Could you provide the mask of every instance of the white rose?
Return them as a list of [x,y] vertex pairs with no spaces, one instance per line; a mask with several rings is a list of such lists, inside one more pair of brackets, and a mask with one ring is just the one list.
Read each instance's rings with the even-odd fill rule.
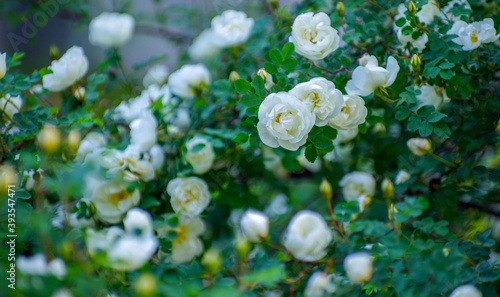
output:
[[127,184],[115,181],[104,181],[88,176],[86,180],[85,198],[87,198],[95,204],[96,208],[96,217],[104,222],[113,223],[117,223],[121,221],[123,215],[131,208],[139,204],[140,196],[140,192],[137,188],[132,192],[127,192]]
[[400,170],[397,174],[395,180],[395,185],[403,183],[409,180],[411,177],[410,173],[404,170]]
[[338,31],[331,27],[331,21],[327,14],[321,12],[316,14],[309,12],[297,16],[293,23],[291,36],[290,36],[289,41],[293,43],[295,47],[295,51],[299,54],[313,61],[322,59],[334,51],[339,47],[340,39]]
[[323,258],[326,254],[326,248],[332,240],[332,233],[322,216],[318,213],[308,210],[302,210],[295,214],[290,221],[284,236],[283,241],[285,248],[292,253],[295,258],[306,261],[315,261]]
[[216,36],[214,34],[212,29],[207,29],[201,32],[199,36],[194,39],[192,44],[188,49],[188,54],[190,58],[196,61],[199,61],[212,58],[216,56],[221,50],[220,46],[216,44],[215,40]]
[[329,121],[330,126],[336,129],[340,129],[344,130],[356,128],[360,124],[364,123],[367,115],[367,109],[364,101],[361,97],[353,95],[343,95],[344,101],[340,113]]
[[373,92],[377,87],[388,87],[392,85],[396,78],[400,68],[395,58],[389,57],[387,61],[386,69],[379,66],[376,56],[369,56],[367,64],[363,66],[356,67],[352,74],[352,79],[347,82],[345,89],[348,95],[352,95],[367,96]]
[[161,64],[157,64],[149,68],[143,79],[143,86],[147,88],[152,85],[162,86],[167,80],[169,74],[169,70],[167,66]]
[[337,136],[334,141],[334,143],[340,144],[348,142],[354,139],[358,135],[359,131],[359,130],[356,126],[355,128],[347,129],[338,129],[337,132]]
[[454,289],[452,293],[451,293],[449,297],[481,297],[483,296],[481,292],[475,286],[471,285],[463,285]]
[[11,97],[11,95],[7,93],[4,97],[0,98],[0,109],[2,109],[12,119],[13,115],[19,112],[22,106],[22,100],[20,96],[15,97]]
[[77,46],[73,46],[58,60],[53,61],[49,67],[48,67],[53,73],[45,75],[42,79],[43,87],[53,92],[58,92],[65,89],[73,84],[80,79],[87,73],[89,64],[87,57],[86,57],[82,48]]
[[149,150],[156,144],[157,140],[157,131],[156,131],[158,124],[156,118],[149,112],[144,112],[141,116],[130,123],[130,143],[136,147],[137,147],[140,152],[144,152]]
[[282,193],[277,195],[276,195],[268,205],[265,210],[265,211],[269,216],[274,217],[280,216],[286,213],[289,209],[288,201],[288,197],[284,194]]
[[318,158],[317,157],[314,163],[311,163],[306,159],[305,154],[305,147],[303,147],[299,156],[297,156],[297,159],[301,166],[311,172],[319,172],[317,171],[321,170],[322,164],[320,159]]
[[169,85],[171,91],[178,96],[184,98],[191,98],[195,96],[197,92],[197,90],[201,90],[209,85],[211,81],[211,77],[209,72],[207,68],[202,64],[195,64],[193,65],[185,65],[175,72],[170,75],[169,81],[168,85]]
[[426,154],[431,148],[431,144],[428,139],[416,138],[412,138],[407,141],[407,145],[410,150],[414,155],[418,156],[422,156]]
[[311,79],[309,82],[300,83],[288,92],[306,104],[306,105],[315,117],[315,126],[325,126],[329,121],[331,119],[339,114],[344,100],[341,92],[335,88],[334,83],[321,77]]
[[357,201],[361,195],[365,195],[373,197],[375,193],[376,189],[376,181],[372,175],[364,172],[355,171],[345,175],[340,181],[339,184],[342,188],[342,192],[345,200],[350,201]]
[[147,160],[152,164],[153,168],[157,171],[161,170],[163,166],[165,159],[165,155],[163,150],[161,146],[160,145],[156,145],[146,154],[148,155],[144,158]]
[[157,100],[161,97],[162,105],[166,106],[170,103],[172,96],[168,85],[159,86],[154,84],[143,91],[140,96],[130,99],[129,102],[122,101],[119,106],[116,107],[114,111],[114,116],[115,120],[122,119],[129,123],[134,120],[140,117],[145,113],[151,112],[148,110],[152,103]]
[[231,10],[227,10],[220,15],[213,18],[211,24],[214,41],[218,46],[223,47],[234,46],[245,42],[249,37],[254,23],[254,19],[250,18],[243,12]]
[[365,252],[357,252],[348,255],[344,260],[344,268],[347,275],[352,284],[357,284],[367,282],[371,277],[373,272],[372,257],[371,255]]
[[460,20],[455,22],[452,27],[446,34],[451,34],[458,35],[458,37],[453,39],[454,42],[462,46],[463,51],[469,51],[478,48],[482,44],[494,42],[500,37],[500,34],[496,36],[496,31],[494,27],[494,22],[491,18],[487,18],[480,22],[475,22],[468,24]]
[[6,72],[6,53],[2,53],[4,54],[0,54],[0,79],[1,79],[5,76]]
[[357,198],[359,205],[360,212],[363,212],[366,207],[371,203],[372,199],[372,197],[364,194]]
[[164,121],[171,124],[166,127],[170,134],[170,129],[172,128],[174,133],[172,134],[178,133],[179,130],[183,130],[187,129],[190,125],[191,124],[190,111],[188,108],[179,107],[173,111],[169,113],[164,117]]
[[285,149],[295,151],[306,142],[309,133],[314,125],[315,119],[313,115],[305,104],[295,97],[284,92],[274,93],[267,96],[261,104],[259,108],[258,115],[259,120],[257,126],[259,135],[263,143],[274,148],[281,146]]
[[111,12],[104,12],[96,17],[90,22],[89,29],[89,40],[91,44],[102,48],[119,47],[129,41],[133,34],[135,23],[134,18],[130,15]]
[[418,102],[422,105],[433,105],[437,111],[442,103],[448,102],[451,100],[447,96],[445,91],[443,88],[429,85],[425,84],[419,88],[422,94],[416,96]]
[[435,0],[429,0],[427,4],[423,5],[420,11],[415,14],[419,18],[420,22],[424,23],[428,25],[431,24],[435,17],[436,16],[440,13],[439,9]]
[[204,233],[205,229],[205,224],[198,216],[185,214],[181,214],[179,218],[178,224],[174,230],[176,233],[176,238],[172,242],[172,251],[171,260],[175,263],[185,263],[191,261],[195,257],[201,255],[203,251],[203,244],[198,237]]
[[[194,137],[186,143],[187,152],[185,156],[186,159],[193,168],[193,173],[201,175],[209,171],[211,168],[215,158],[215,154],[212,145],[206,139],[199,137]],[[197,151],[193,151],[196,147]]]
[[60,279],[67,275],[65,264],[63,260],[59,258],[55,258],[49,262],[44,254],[39,253],[32,256],[27,256],[21,255],[16,262],[17,267],[22,273],[30,275],[53,275]]
[[320,297],[324,296],[328,293],[331,294],[335,292],[338,286],[334,282],[335,278],[334,274],[327,275],[326,273],[320,271],[316,271],[310,276],[307,282],[306,288],[304,292],[305,297]]
[[79,162],[83,161],[88,154],[106,145],[107,142],[103,134],[96,132],[90,132],[80,143],[80,145],[76,154],[75,160],[79,161]]
[[246,239],[250,242],[259,242],[268,237],[269,229],[269,218],[262,212],[250,209],[245,211],[241,217],[240,225],[242,232]]
[[204,180],[196,177],[179,177],[170,181],[167,186],[167,192],[171,197],[170,201],[173,209],[176,213],[182,211],[191,214],[197,215],[204,211],[209,204],[211,199],[207,184]]

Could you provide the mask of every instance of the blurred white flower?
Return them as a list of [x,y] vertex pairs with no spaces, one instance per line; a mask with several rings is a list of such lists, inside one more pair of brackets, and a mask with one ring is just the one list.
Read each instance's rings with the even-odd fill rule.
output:
[[483,296],[481,292],[475,286],[471,285],[463,285],[454,289],[452,293],[451,293],[449,297],[481,297]]
[[162,64],[156,64],[149,68],[145,75],[143,79],[143,85],[146,89],[147,88],[152,85],[162,86],[167,81],[169,73],[169,70],[167,66]]
[[249,37],[255,21],[243,12],[231,10],[225,10],[222,14],[217,16],[212,19],[211,26],[213,37],[214,38],[213,42],[221,47],[225,47],[234,46],[245,42]]
[[373,262],[372,256],[366,252],[357,252],[348,255],[344,260],[344,268],[347,275],[352,284],[357,284],[367,282],[372,277],[373,269],[372,260]]
[[360,196],[365,195],[372,197],[375,193],[376,189],[376,181],[372,175],[364,172],[355,171],[345,175],[340,181],[339,184],[342,188],[342,192],[344,197],[346,201],[357,201]]
[[167,186],[167,192],[171,198],[170,200],[172,207],[176,213],[182,211],[191,214],[197,215],[204,211],[209,204],[211,199],[207,183],[203,180],[196,177],[178,177],[170,181]]
[[284,194],[282,193],[275,196],[268,205],[266,209],[265,208],[265,213],[272,217],[274,217],[282,215],[286,213],[289,209],[288,202],[288,197]]
[[186,214],[181,214],[179,218],[178,224],[174,230],[176,233],[176,238],[172,242],[172,251],[171,260],[175,263],[185,263],[191,261],[195,257],[201,255],[203,251],[203,244],[198,237],[204,233],[205,229],[205,224],[198,216]]
[[150,162],[154,169],[157,171],[161,170],[163,166],[165,159],[165,155],[164,151],[161,146],[157,144],[157,145],[153,146],[149,152],[145,154],[145,155],[144,159]]
[[308,135],[314,124],[315,120],[313,115],[305,104],[295,97],[284,92],[274,93],[267,96],[261,104],[259,108],[258,115],[259,120],[257,124],[258,133],[263,143],[268,146],[275,148],[280,146],[288,150],[295,151],[306,142]]
[[133,34],[135,23],[134,19],[131,15],[112,12],[104,12],[96,17],[90,22],[89,29],[89,40],[91,44],[103,48],[118,47],[129,41]]
[[221,47],[216,43],[215,39],[216,37],[212,29],[207,29],[202,31],[199,36],[194,39],[192,44],[188,49],[188,54],[190,58],[196,61],[199,61],[212,58],[216,56],[221,50]]
[[335,144],[340,144],[348,142],[354,139],[358,135],[359,131],[360,130],[356,127],[348,129],[338,129],[337,132],[337,136],[334,141]]
[[403,183],[409,180],[411,177],[410,173],[404,170],[400,170],[397,174],[395,180],[395,185]]
[[68,289],[62,288],[63,289],[59,289],[52,294],[51,297],[73,297],[73,295]]
[[332,274],[327,274],[321,271],[316,271],[310,276],[307,282],[306,288],[304,292],[305,297],[322,297],[335,292],[337,288],[335,281],[336,275]]
[[196,64],[192,65],[184,65],[178,70],[171,74],[169,80],[168,84],[172,93],[173,93],[182,98],[191,98],[196,95],[197,91],[202,90],[206,87],[210,85],[211,81],[211,77],[209,72],[207,68],[202,64]]
[[365,194],[364,194],[360,196],[355,200],[357,200],[359,204],[360,212],[363,212],[366,207],[371,203],[372,199],[372,197]]
[[[51,224],[55,227],[60,229],[64,228],[64,221],[65,216],[69,225],[74,228],[81,228],[94,227],[95,223],[91,216],[90,206],[91,202],[87,199],[82,199],[75,204],[76,212],[70,212],[72,213],[65,212],[62,204],[58,206],[55,215],[52,219]],[[80,218],[78,217],[80,210],[85,203],[85,210],[86,208],[85,215],[89,217],[82,217]]]
[[63,260],[59,258],[55,258],[50,261],[48,261],[45,255],[41,253],[32,256],[28,256],[20,255],[16,262],[17,267],[23,274],[32,275],[53,275],[60,279],[64,278],[67,273],[65,264]]
[[301,83],[295,86],[289,93],[299,99],[300,101],[304,102],[315,117],[315,126],[324,126],[333,118],[339,114],[344,101],[342,93],[336,89],[334,83],[321,77],[314,78],[307,82]]
[[423,51],[426,47],[426,43],[428,42],[428,38],[427,34],[423,34],[419,37],[417,39],[413,39],[412,34],[407,35],[403,35],[401,30],[397,30],[397,36],[400,42],[403,47],[407,45],[409,43],[411,43],[413,47],[417,49],[419,53]]
[[205,139],[201,137],[194,137],[186,143],[187,152],[185,156],[186,159],[193,168],[193,173],[201,175],[209,171],[213,163],[215,158],[215,154],[212,146],[210,142]]
[[272,172],[274,176],[280,179],[285,179],[289,176],[289,172],[283,166],[281,158],[273,152],[273,149],[269,147],[264,147],[262,150],[263,156],[263,160],[264,166],[268,171]]
[[84,197],[88,199],[94,203],[96,207],[96,218],[108,223],[117,223],[121,221],[123,215],[131,208],[139,204],[140,196],[140,192],[138,188],[128,193],[127,184],[115,181],[107,181],[98,179],[89,175],[86,179],[85,193]]
[[4,54],[0,54],[0,79],[1,79],[5,76],[6,72],[6,53],[2,53]]
[[441,87],[433,86],[426,84],[419,88],[422,94],[416,96],[418,102],[422,105],[433,105],[437,111],[443,102],[444,103],[451,101],[447,96],[445,90]]
[[82,48],[78,46],[73,46],[58,60],[54,60],[48,68],[54,73],[44,75],[42,79],[43,87],[53,92],[57,92],[63,90],[72,85],[87,73],[89,64],[88,60]]
[[318,213],[308,210],[303,210],[296,213],[292,218],[283,237],[283,243],[286,249],[293,254],[295,258],[306,261],[315,261],[323,258],[326,254],[326,248],[332,240],[332,233],[322,216]]
[[486,18],[480,22],[474,22],[468,25],[466,22],[459,20],[454,23],[452,27],[447,33],[449,35],[451,34],[458,35],[458,37],[453,39],[454,42],[462,46],[463,51],[469,51],[478,48],[482,44],[494,42],[500,38],[500,34],[497,35],[494,25],[494,21],[490,18]]
[[427,4],[423,5],[420,11],[417,12],[416,15],[419,18],[420,22],[424,23],[428,25],[431,24],[435,17],[440,13],[438,5],[436,1],[437,0],[428,0]]
[[379,66],[376,56],[369,56],[368,61],[365,65],[356,67],[352,74],[352,79],[347,82],[345,89],[348,95],[368,96],[379,87],[388,87],[392,85],[396,78],[400,68],[395,58],[389,57],[387,61],[386,69]]
[[22,106],[22,100],[20,96],[13,97],[9,94],[5,94],[5,96],[1,98],[0,99],[0,109],[2,109],[12,119],[13,115],[19,112]]
[[158,123],[156,119],[151,112],[144,112],[140,117],[134,120],[130,124],[130,143],[136,147],[141,152],[145,152],[149,150],[156,144],[157,140],[157,131]]
[[240,224],[241,230],[246,239],[250,242],[260,242],[268,237],[269,231],[269,219],[266,214],[255,210],[250,209],[245,211],[241,217]]
[[297,159],[301,166],[311,172],[318,172],[320,169],[321,171],[322,163],[320,159],[321,158],[315,158],[317,159],[313,162],[315,163],[311,163],[306,159],[305,154],[305,148],[304,146],[301,150],[300,154],[297,157]]
[[345,130],[350,129],[357,128],[357,126],[365,122],[368,111],[365,105],[365,101],[361,97],[353,95],[344,95],[343,97],[344,101],[339,114],[330,120],[329,123],[330,126],[336,129],[340,129]]
[[337,30],[331,27],[331,22],[329,16],[322,12],[315,14],[311,12],[307,12],[297,16],[293,23],[291,36],[290,36],[289,41],[293,43],[295,47],[295,51],[299,54],[313,61],[322,59],[334,51],[339,47],[340,39]]
[[446,6],[442,7],[442,12],[439,16],[443,19],[449,19],[453,21],[459,20],[459,16],[455,16],[452,11],[455,7],[456,8],[471,10],[471,7],[467,0],[453,0],[448,2]]
[[87,155],[88,154],[95,151],[97,149],[105,146],[107,142],[106,139],[103,134],[96,132],[90,132],[80,143],[80,145],[76,154],[75,160],[80,162],[84,160]]
[[416,138],[412,138],[407,141],[407,145],[410,150],[414,155],[418,156],[422,156],[426,154],[431,148],[431,144],[428,139]]
[[127,103],[126,101],[122,101],[119,106],[116,107],[113,115],[115,120],[122,119],[129,123],[134,120],[138,118],[145,113],[149,113],[149,108],[153,102],[157,100],[161,97],[162,105],[166,106],[166,110],[162,112],[168,112],[168,105],[171,101],[172,97],[169,87],[166,85],[160,86],[153,84],[143,91],[140,96],[130,99]]

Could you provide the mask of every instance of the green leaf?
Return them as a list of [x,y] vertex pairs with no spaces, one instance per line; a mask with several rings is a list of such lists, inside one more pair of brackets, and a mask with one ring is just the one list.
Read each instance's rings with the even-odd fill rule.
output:
[[324,136],[320,135],[316,136],[310,137],[310,139],[314,146],[321,149],[326,149],[332,147],[333,149],[333,145],[332,140]]
[[441,120],[443,118],[448,116],[444,114],[439,112],[432,112],[428,117],[428,121],[431,123],[435,123]]
[[421,123],[421,121],[420,117],[416,115],[412,115],[409,119],[408,121],[408,125],[407,127],[409,131],[416,131],[419,127]]
[[444,62],[440,64],[439,67],[439,68],[444,69],[450,69],[454,67],[455,65],[454,63]]
[[292,43],[287,43],[283,46],[281,54],[282,56],[282,60],[286,60],[292,56],[295,50],[294,44]]
[[427,122],[421,122],[421,123],[418,130],[421,137],[426,137],[428,136],[432,133],[433,129],[433,125]]
[[245,94],[247,95],[243,95],[239,101],[239,103],[243,106],[250,107],[258,105],[263,101],[256,95],[254,94]]
[[[265,85],[263,80],[261,76],[257,75],[255,75],[252,81],[252,85],[254,88],[257,95],[262,98],[265,97],[266,93]],[[268,76],[269,78],[271,77],[269,76]]]
[[305,150],[305,157],[310,163],[314,163],[317,157],[317,152],[316,148],[312,145],[308,145]]
[[277,49],[273,49],[268,52],[268,53],[270,61],[275,65],[281,65],[282,61],[282,56],[279,50]]
[[361,123],[363,124],[358,125],[359,132],[362,134],[366,134],[367,130],[367,126],[366,123]]
[[31,198],[31,194],[28,192],[24,190],[18,190],[20,191],[16,191],[16,193],[15,197],[18,199],[27,200]]
[[453,74],[453,72],[452,71],[448,69],[449,70],[443,70],[439,72],[439,76],[445,80],[448,80],[452,78]]
[[417,114],[422,117],[428,117],[435,109],[436,108],[432,105],[424,105],[418,109]]
[[399,109],[398,109],[395,115],[396,119],[400,121],[404,120],[405,119],[409,116],[410,112],[410,111],[407,107],[403,107]]
[[436,123],[434,126],[434,133],[438,136],[442,138],[448,138],[452,135],[451,134],[449,127],[446,124],[442,123]]
[[239,143],[243,143],[247,142],[248,138],[248,135],[244,133],[240,133],[232,140],[235,142]]
[[296,59],[290,58],[286,60],[285,60],[282,65],[281,67],[286,70],[292,70],[296,68],[298,64],[298,60]]
[[413,30],[414,29],[410,26],[406,26],[404,27],[403,27],[401,31],[402,35],[406,35],[404,36],[412,34]]
[[286,278],[286,275],[283,264],[277,265],[260,270],[252,272],[242,277],[242,280],[247,283],[254,283],[259,284],[265,287],[274,287],[276,283],[280,282]]
[[397,19],[395,23],[397,27],[403,27],[405,25],[407,21],[405,17],[402,17],[398,19],[398,21]]
[[440,71],[440,68],[436,67],[430,67],[425,69],[423,75],[426,77],[436,78]]
[[254,89],[253,89],[251,84],[247,80],[241,79],[239,79],[234,82],[234,84],[235,90],[240,94],[245,95],[247,92],[254,93]]
[[278,71],[277,67],[273,64],[269,62],[267,62],[264,64],[264,68],[268,73],[272,75],[272,74],[276,74]]
[[383,117],[379,116],[375,116],[371,115],[373,116],[369,116],[366,118],[366,122],[371,125],[374,125],[382,121],[383,119]]
[[336,220],[343,221],[350,221],[354,215],[356,215],[360,210],[358,201],[352,201],[348,202],[342,202],[335,207],[334,210],[334,215]]
[[190,149],[191,152],[195,153],[200,151],[204,148],[206,144],[204,143],[199,143],[197,144]]
[[335,129],[329,126],[324,126],[323,128],[322,126],[322,131],[323,135],[327,137],[332,140],[333,140],[337,137],[337,133],[339,133]]

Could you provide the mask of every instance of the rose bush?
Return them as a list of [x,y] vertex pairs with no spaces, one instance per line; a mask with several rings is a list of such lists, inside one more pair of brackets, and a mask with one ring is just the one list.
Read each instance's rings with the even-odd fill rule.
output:
[[[465,0],[395,1],[359,0],[341,2],[304,0],[284,7],[276,0],[252,1],[214,2],[214,11],[175,5],[166,1],[152,1],[153,13],[136,9],[126,1],[114,1],[111,12],[88,1],[59,1],[54,17],[71,19],[89,42],[59,45],[60,49],[33,38],[39,57],[23,57],[22,52],[0,49],[0,219],[2,234],[15,235],[15,252],[7,243],[2,245],[1,267],[16,277],[3,278],[1,292],[8,296],[218,296],[222,297],[245,296],[410,296],[497,296],[500,291],[500,206],[500,147],[499,143],[500,89],[500,5],[494,1]],[[28,4],[3,0],[1,11],[23,31],[23,20],[38,19],[45,10],[44,3]],[[156,34],[180,52],[145,57],[132,49],[146,45],[143,34]]]

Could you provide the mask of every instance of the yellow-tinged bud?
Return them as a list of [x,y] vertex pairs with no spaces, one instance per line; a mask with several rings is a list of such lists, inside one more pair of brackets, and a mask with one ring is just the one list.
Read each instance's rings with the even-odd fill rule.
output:
[[265,83],[268,76],[268,72],[263,68],[262,68],[257,71],[257,75],[258,75],[263,79],[264,83]]
[[51,59],[51,60],[55,60],[59,59],[60,55],[59,48],[55,45],[51,45],[49,49],[49,55]]
[[62,140],[61,134],[57,128],[53,126],[44,126],[39,132],[37,138],[39,145],[44,152],[48,154],[52,154],[57,153],[61,145]]
[[449,256],[450,250],[450,248],[444,247],[446,248],[442,248],[444,249],[442,250],[445,257]]
[[320,191],[322,195],[325,199],[331,199],[332,197],[332,186],[330,182],[326,179],[323,179],[320,185]]
[[86,93],[86,91],[84,87],[79,86],[74,92],[74,94],[75,98],[81,101],[83,101],[85,97]]
[[212,248],[207,251],[204,254],[201,261],[204,268],[207,272],[211,274],[215,274],[219,271],[220,267],[222,264],[223,260],[219,252],[215,249]]
[[408,12],[411,17],[415,16],[417,9],[417,8],[414,2],[413,1],[409,1],[407,8]]
[[398,213],[399,211],[395,207],[393,203],[392,202],[389,208],[388,213],[389,220],[393,221],[393,215],[394,213]]
[[16,171],[14,167],[13,166],[9,164],[4,164],[6,165],[0,165],[0,193],[1,197],[6,197],[6,194],[8,194],[10,188],[14,193],[17,189],[16,190],[17,182]]
[[236,240],[235,246],[239,259],[243,261],[246,260],[251,247],[249,242],[242,237],[243,236],[238,236]]
[[336,6],[337,14],[338,12],[339,17],[343,17],[344,16],[345,6],[343,2],[339,1]]
[[231,71],[230,76],[229,74],[229,79],[231,83],[234,83],[236,80],[241,79],[241,78],[238,72],[236,71]]
[[80,145],[81,140],[81,136],[78,130],[74,129],[70,131],[67,137],[67,144],[70,154],[73,155],[77,152]]
[[390,198],[393,196],[394,190],[394,185],[391,180],[386,177],[382,182],[381,186],[384,199],[385,198]]
[[410,62],[413,69],[413,71],[418,72],[420,70],[421,64],[421,59],[419,55],[418,54],[414,54],[411,58]]
[[4,54],[0,54],[0,79],[1,79],[5,76],[6,72],[6,53],[2,53]]
[[139,276],[140,277],[136,280],[134,288],[138,296],[155,296],[156,294],[157,279],[150,273],[144,273]]

